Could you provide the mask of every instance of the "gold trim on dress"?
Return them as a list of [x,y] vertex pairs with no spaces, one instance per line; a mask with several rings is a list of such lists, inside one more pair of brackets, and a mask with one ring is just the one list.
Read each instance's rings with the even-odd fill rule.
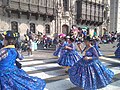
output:
[[9,45],[4,47],[2,48],[15,48],[15,46],[13,45]]

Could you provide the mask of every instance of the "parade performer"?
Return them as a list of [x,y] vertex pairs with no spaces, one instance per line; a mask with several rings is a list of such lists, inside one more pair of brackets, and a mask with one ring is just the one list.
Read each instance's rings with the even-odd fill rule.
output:
[[99,48],[99,41],[96,37],[94,40],[93,38],[93,45],[94,47],[97,51],[99,56],[103,56],[103,55]]
[[32,39],[30,39],[27,43],[29,44],[27,46],[28,56],[32,56],[32,51],[34,50],[32,50],[34,47],[33,48],[34,44],[34,43]]
[[115,52],[115,57],[120,58],[120,39],[118,45],[117,43],[117,48]]
[[75,64],[82,56],[77,52],[74,44],[74,39],[71,38],[66,41],[68,41],[68,45],[64,47],[64,50],[62,50],[62,53],[59,59],[58,60],[58,64],[65,67],[66,69],[65,73],[66,72],[67,72],[69,68]]
[[83,53],[85,54],[82,59],[81,59],[76,63],[69,69],[69,77],[72,83],[74,84],[82,89],[87,90],[94,90],[105,87],[106,85],[110,84],[114,75],[114,73],[103,65],[100,61],[99,58],[98,54],[95,48],[92,46],[90,37],[86,37],[84,43],[85,41],[86,47]]
[[40,79],[41,78],[33,77],[29,76],[26,72],[21,69],[20,69],[14,65],[15,62],[17,58],[21,58],[16,49],[15,48],[14,44],[15,40],[14,35],[12,31],[11,32],[9,31],[5,36],[4,43],[6,46],[1,49],[0,50],[0,90],[43,90],[46,84],[44,80]]
[[[18,39],[17,41],[18,37],[16,33],[13,33],[14,36],[13,37],[15,40],[15,47],[18,53],[18,56],[19,55],[20,55],[20,58],[18,59],[22,60],[24,57],[23,58],[22,54],[19,54],[20,50],[19,52],[18,47],[18,41],[17,43]],[[5,37],[6,36],[10,33],[12,32],[10,31],[5,31],[3,35],[4,36],[3,40],[3,44],[4,43],[2,48],[6,46],[7,45],[4,41]],[[15,63],[16,66],[21,69],[22,68],[22,64],[16,60]]]
[[55,56],[60,57],[62,49],[67,45],[66,36],[65,34],[60,34],[59,37],[60,39],[58,44],[56,48],[56,51],[52,54]]
[[61,52],[62,48],[64,45],[64,44],[60,39],[59,42],[56,48],[56,51],[52,54],[55,56],[60,57]]
[[81,53],[82,51],[82,45],[81,47],[82,43],[82,38],[76,38],[79,40],[76,41],[78,49],[80,50]]

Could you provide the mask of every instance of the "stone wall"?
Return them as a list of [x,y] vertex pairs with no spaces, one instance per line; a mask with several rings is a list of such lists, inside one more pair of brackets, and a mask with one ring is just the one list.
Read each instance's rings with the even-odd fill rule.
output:
[[36,28],[36,34],[38,31],[44,34],[46,34],[45,31],[45,24],[49,24],[50,26],[50,34],[47,36],[52,37],[53,37],[53,36],[55,32],[55,26],[54,28],[55,24],[54,26],[55,21],[53,20],[51,23],[48,18],[46,21],[43,21],[42,18],[39,18],[39,20],[35,20],[33,16],[31,19],[31,20],[26,19],[26,15],[22,15],[21,18],[22,19],[18,19],[15,15],[11,15],[13,16],[10,18],[4,16],[0,16],[0,32],[5,32],[3,31],[11,30],[11,22],[14,21],[18,22],[18,33],[19,31],[21,36],[23,39],[24,34],[26,34],[27,29],[30,29],[30,23],[34,23]]

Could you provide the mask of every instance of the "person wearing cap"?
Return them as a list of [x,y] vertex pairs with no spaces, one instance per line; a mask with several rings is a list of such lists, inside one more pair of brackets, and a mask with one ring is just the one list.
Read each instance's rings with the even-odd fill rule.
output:
[[0,50],[0,82],[1,80],[0,85],[0,90],[43,90],[46,84],[44,80],[41,79],[36,77],[32,77],[27,74],[24,70],[18,68],[15,64],[17,58],[22,59],[21,55],[19,54],[15,48],[14,43],[15,45],[15,37],[13,32],[11,31],[7,31],[5,35],[4,44],[6,46],[1,49]]
[[112,77],[113,79],[114,73],[112,71],[107,68],[100,62],[98,54],[96,50],[92,45],[91,42],[92,44],[92,39],[88,36],[87,36],[84,41],[84,42],[86,46],[86,47],[83,51],[82,53],[84,53],[83,58],[81,59],[76,63],[69,69],[69,77],[72,83],[78,87],[82,88],[80,89],[89,90],[95,90],[105,87],[112,82]]
[[[16,44],[16,36],[14,32],[10,31],[6,31],[3,33],[4,37],[4,41],[3,42],[5,47],[7,45],[6,41],[7,39],[10,43],[11,40],[11,43],[13,39],[14,40],[13,44],[16,46],[17,42]],[[15,63],[17,67],[21,69],[22,68],[22,64],[20,63],[16,60]],[[20,58],[18,58],[22,60],[23,58],[23,57],[17,50],[18,55],[19,53]],[[8,43],[8,44],[12,45],[9,43]],[[15,47],[15,48],[16,48],[17,47]]]

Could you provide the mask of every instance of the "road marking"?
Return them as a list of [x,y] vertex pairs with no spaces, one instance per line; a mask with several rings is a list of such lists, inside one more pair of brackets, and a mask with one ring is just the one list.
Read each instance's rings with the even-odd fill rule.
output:
[[[41,71],[39,70],[43,71],[41,70],[51,68],[62,67],[60,66],[56,63],[49,63],[51,64],[38,65],[30,67],[23,67],[22,69],[28,72],[37,70]],[[23,65],[31,64],[32,65],[39,63],[44,64],[42,63],[47,63],[43,61],[30,61],[29,63],[27,62],[22,62]],[[115,69],[119,67],[111,67],[113,68],[109,68],[116,74],[120,73],[120,69]],[[111,64],[104,62],[102,62],[106,67],[110,65],[111,65]],[[41,73],[35,73],[36,74],[38,74],[35,76],[44,76],[39,74]],[[50,60],[46,60],[44,61],[48,61]],[[33,75],[35,74],[34,73],[32,74]],[[54,76],[49,76],[52,77]],[[52,71],[51,73],[53,73]],[[55,72],[54,74],[56,74]],[[105,59],[106,59],[106,58],[105,57]],[[46,72],[47,72],[47,71],[46,70]],[[49,75],[50,75],[50,74],[49,73]],[[46,76],[46,75],[45,74],[45,76]]]
[[75,85],[74,85],[70,82],[69,78],[65,78],[67,79],[57,81],[50,83],[47,84],[46,87],[48,90],[65,90],[69,89],[73,87],[75,87]]
[[100,90],[120,90],[120,80],[119,80],[115,82],[110,84],[106,87],[101,89],[97,89]]
[[[42,58],[39,62],[39,60],[35,60],[34,62],[34,59],[26,59],[26,61],[22,62],[20,62],[24,65],[29,65],[29,67],[23,67],[23,71],[24,70],[28,72],[33,72],[35,73],[29,74],[31,76],[36,76],[40,78],[45,79],[47,83],[45,90],[55,90],[53,89],[60,90],[80,90],[80,89],[76,87],[76,86],[72,84],[68,77],[68,75],[65,75],[65,69],[61,68],[59,70],[57,69],[53,69],[55,68],[62,67],[60,66],[56,63],[50,63],[48,64],[47,62],[57,61],[57,59],[49,60],[50,59],[44,60],[46,59],[42,60]],[[99,57],[104,60],[104,61],[100,61],[107,67],[111,66],[110,67],[109,69],[113,71],[115,75],[120,73],[120,67],[116,66],[112,67],[111,65],[113,65],[107,61],[111,61],[114,62],[119,63],[119,60],[109,58],[103,57]],[[106,87],[102,89],[98,89],[101,90],[120,90],[120,87],[118,87],[120,86],[114,86],[118,84],[117,83],[119,83],[119,84],[118,85],[120,85],[120,83],[118,82],[120,82],[119,79]],[[34,65],[37,64],[39,64],[35,66],[31,66]],[[57,78],[61,76],[62,76],[62,78]],[[36,71],[39,70],[38,72],[34,72],[34,71]],[[51,70],[48,69],[52,68],[51,69]],[[106,60],[106,63],[105,61]],[[39,65],[40,64],[42,65]]]
[[65,73],[65,69],[59,69],[61,70],[57,70],[45,72],[38,73],[30,74],[28,75],[32,76],[36,76],[40,78],[45,79],[54,77],[62,75],[66,74]]
[[56,61],[58,61],[56,59],[50,60],[36,60],[35,62],[33,58],[33,61],[30,61],[22,62],[22,65],[30,65],[37,64],[41,64],[49,62],[53,61],[51,62]]
[[104,57],[100,57],[100,59],[104,59],[105,60],[114,62],[119,63],[120,63],[120,61],[116,59],[108,58]]
[[55,67],[61,67],[59,65],[55,63],[56,64],[48,64],[42,65],[38,65],[31,67],[23,67],[22,69],[26,71],[26,72],[31,71],[37,70],[50,68]]
[[108,56],[116,56],[113,54],[108,54],[110,55],[105,55]]

